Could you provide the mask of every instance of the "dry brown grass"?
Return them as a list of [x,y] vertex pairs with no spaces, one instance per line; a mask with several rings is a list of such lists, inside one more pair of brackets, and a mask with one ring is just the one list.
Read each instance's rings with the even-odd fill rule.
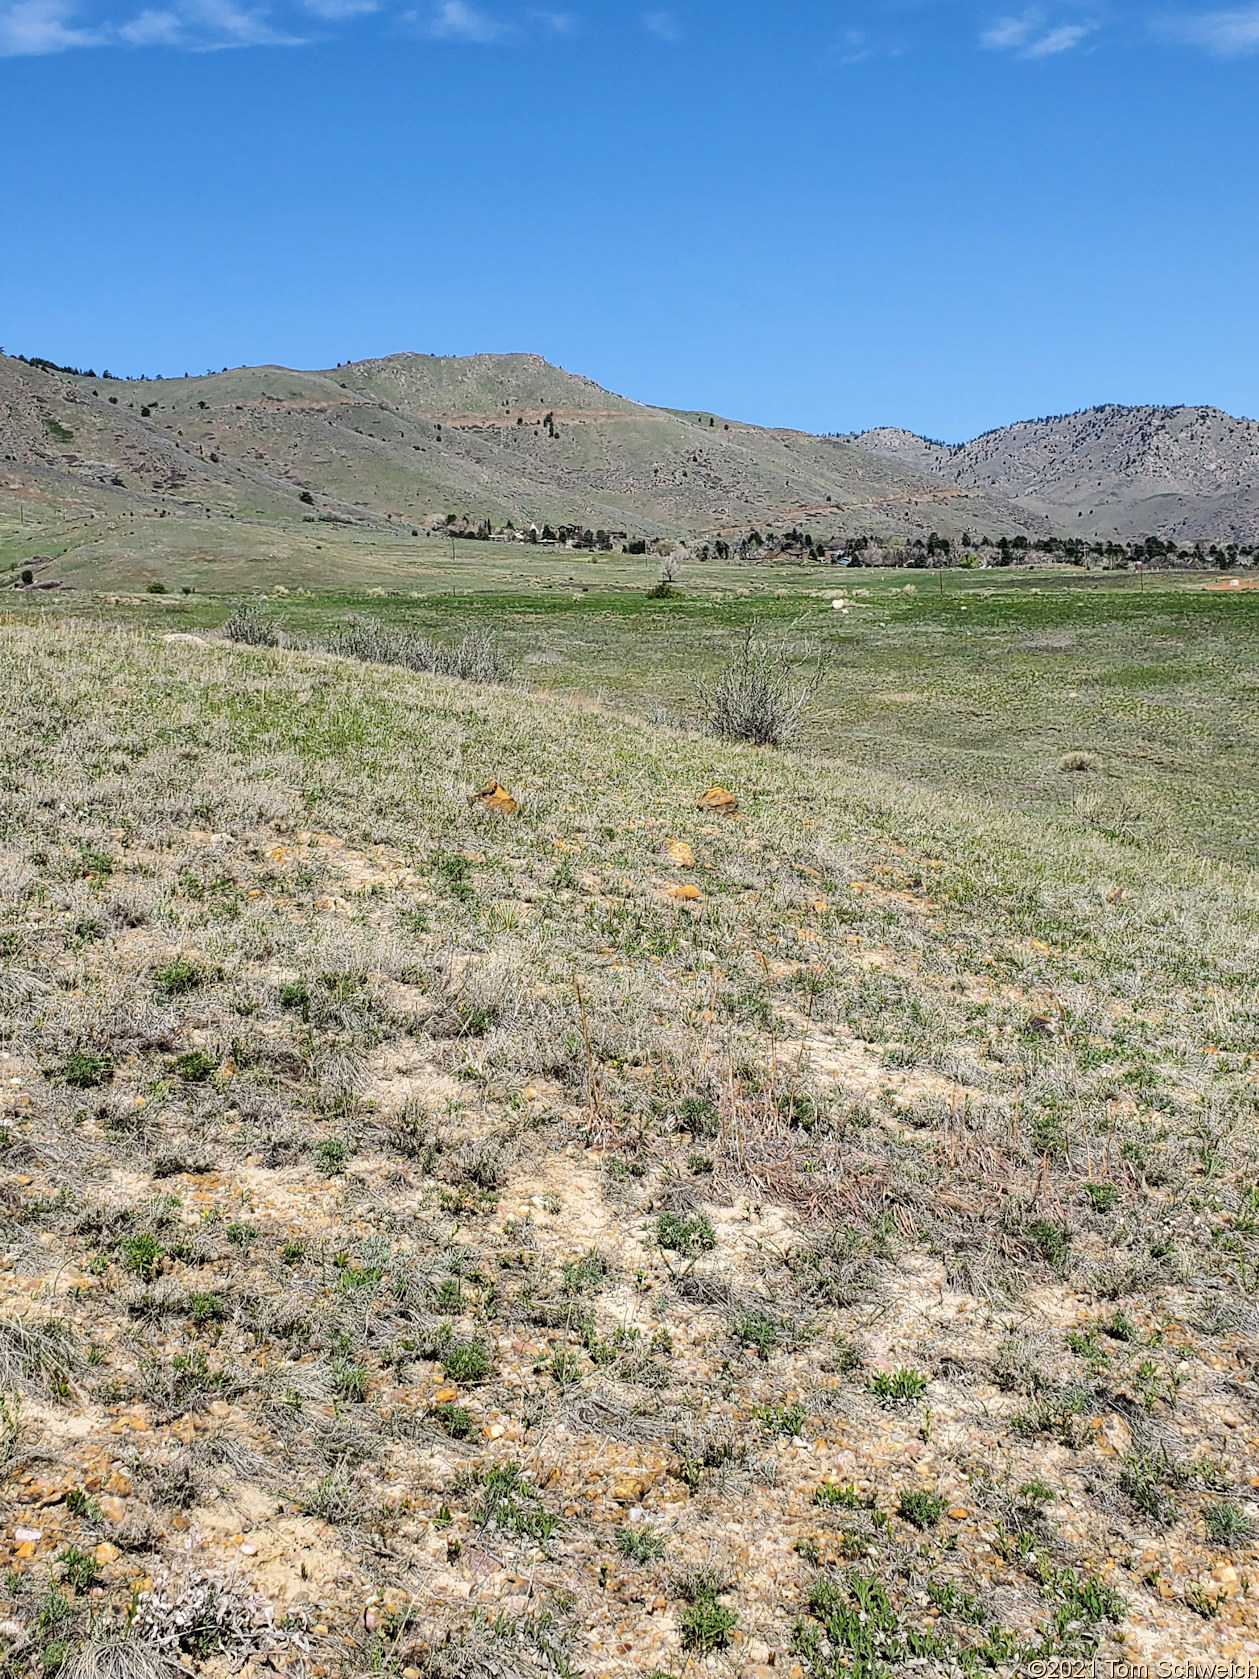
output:
[[[1119,1650],[1232,1652],[1254,1637],[1251,1587],[1202,1525],[1211,1498],[1249,1499],[1254,1466],[1256,892],[1247,874],[1125,847],[1074,825],[1052,830],[799,758],[631,727],[594,710],[296,651],[178,644],[83,628],[5,631],[4,704],[16,744],[2,791],[0,978],[6,1231],[3,1334],[11,1523],[41,1537],[11,1544],[9,1668],[45,1671],[128,1624],[136,1582],[175,1568],[257,1594],[313,1672],[676,1671],[714,1602],[737,1613],[731,1648],[747,1670],[825,1672],[827,1579],[849,1594],[872,1569],[888,1599],[888,1649],[948,1666],[969,1651]],[[493,774],[521,801],[520,816],[497,820],[467,800]],[[679,1570],[707,1561],[733,1584],[684,1606]],[[896,1512],[911,1491],[939,1492],[953,1514],[919,1528]],[[694,801],[713,780],[738,790],[743,815],[711,820]],[[665,1557],[635,1560],[614,1535],[641,1521],[663,1536]],[[185,1657],[212,1671],[227,1655],[210,1631]],[[957,1591],[975,1595],[1003,1632],[952,1611]],[[814,1502],[821,1482],[852,1483],[854,1504]]]

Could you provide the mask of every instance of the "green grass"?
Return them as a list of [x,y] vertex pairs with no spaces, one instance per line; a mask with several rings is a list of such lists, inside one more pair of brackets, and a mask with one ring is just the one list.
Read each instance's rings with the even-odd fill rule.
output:
[[[656,558],[548,552],[464,542],[451,558],[449,544],[338,534],[319,552],[301,529],[288,534],[285,555],[255,563],[179,559],[190,533],[163,528],[151,541],[171,545],[171,586],[194,577],[197,595],[131,596],[113,607],[97,593],[14,598],[21,615],[76,613],[196,633],[220,623],[251,582],[311,591],[278,599],[275,607],[295,634],[326,631],[353,614],[368,615],[452,642],[471,629],[491,629],[532,688],[601,698],[612,707],[695,716],[694,681],[713,670],[749,619],[830,653],[831,665],[802,744],[846,762],[886,769],[926,787],[964,789],[1008,807],[1059,817],[1134,846],[1173,843],[1220,859],[1259,859],[1259,591],[1209,591],[1210,577],[1084,573],[1073,568],[939,573],[689,564],[682,599],[648,600]],[[130,563],[121,557],[81,560],[85,584]],[[1073,750],[1093,755],[1097,771],[1069,773],[1057,766]],[[150,572],[147,558],[131,578],[136,591]],[[851,603],[847,615],[830,607],[840,593]]]

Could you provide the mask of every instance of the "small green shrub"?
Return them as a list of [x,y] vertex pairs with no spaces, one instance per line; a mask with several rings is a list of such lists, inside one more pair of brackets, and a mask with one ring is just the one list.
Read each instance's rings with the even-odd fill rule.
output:
[[713,1598],[701,1598],[682,1611],[678,1618],[678,1629],[683,1649],[700,1654],[705,1654],[726,1648],[738,1619],[737,1613]]
[[107,1083],[113,1078],[114,1066],[112,1058],[107,1052],[96,1054],[80,1051],[76,1051],[70,1055],[62,1065],[59,1076],[64,1083],[73,1088],[95,1088]]
[[1208,1543],[1222,1547],[1228,1547],[1254,1539],[1259,1529],[1254,1521],[1246,1516],[1235,1503],[1227,1501],[1219,1501],[1205,1507],[1202,1515]]
[[185,1308],[193,1324],[202,1325],[225,1318],[226,1313],[224,1302],[219,1295],[205,1292],[194,1292],[187,1297]]
[[92,1555],[69,1545],[56,1559],[62,1579],[77,1592],[86,1592],[98,1583],[100,1568]]
[[180,995],[194,990],[204,982],[201,969],[187,957],[179,957],[154,975],[155,989],[168,996]]
[[1166,1464],[1158,1458],[1135,1454],[1126,1459],[1119,1476],[1119,1487],[1131,1500],[1135,1508],[1157,1525],[1169,1526],[1175,1521],[1177,1512],[1175,1502],[1162,1487]]
[[150,582],[146,587],[146,592],[156,595],[163,595],[167,593],[166,585],[159,581]]
[[186,1083],[204,1083],[216,1070],[216,1063],[202,1051],[196,1050],[180,1056],[174,1061],[174,1070]]
[[778,1407],[768,1405],[756,1408],[754,1415],[760,1421],[763,1431],[773,1437],[792,1437],[801,1433],[807,1415],[805,1406],[798,1400],[789,1405]]
[[719,1133],[719,1120],[717,1110],[712,1102],[701,1096],[691,1095],[682,1099],[678,1109],[679,1128],[696,1139],[714,1139]]
[[466,1440],[472,1437],[473,1431],[472,1414],[467,1408],[448,1402],[436,1406],[433,1413],[435,1419],[448,1435],[455,1439]]
[[1041,1509],[1048,1504],[1055,1501],[1056,1495],[1051,1487],[1040,1477],[1034,1477],[1018,1487],[1019,1496],[1029,1508]]
[[824,1368],[839,1374],[849,1375],[861,1368],[862,1358],[858,1349],[843,1334],[836,1334],[833,1345],[834,1350]]
[[822,1508],[840,1508],[856,1510],[866,1507],[866,1503],[856,1491],[855,1485],[842,1486],[832,1482],[823,1482],[815,1489],[812,1502]]
[[663,1557],[666,1550],[666,1541],[660,1533],[647,1524],[627,1524],[617,1529],[615,1537],[616,1548],[620,1554],[639,1562],[648,1562]]
[[927,1387],[927,1378],[914,1368],[905,1367],[889,1372],[879,1371],[870,1377],[868,1386],[871,1394],[885,1404],[901,1404],[916,1401],[922,1397]]
[[160,1271],[164,1255],[163,1247],[157,1237],[148,1232],[124,1240],[120,1248],[126,1267],[146,1280],[152,1280]]
[[695,1214],[683,1219],[670,1211],[660,1215],[656,1222],[656,1238],[660,1248],[693,1257],[715,1248],[717,1239],[713,1225],[707,1215]]
[[311,997],[309,984],[303,977],[293,981],[283,982],[278,986],[278,995],[281,1004],[284,1008],[300,1012],[304,1021],[309,1021]]
[[349,1153],[347,1144],[341,1138],[326,1138],[315,1151],[315,1157],[319,1165],[330,1175],[337,1175],[344,1172]]
[[471,865],[468,859],[457,853],[439,853],[434,860],[434,872],[449,894],[459,902],[470,902],[475,895],[471,877]]
[[974,1596],[957,1587],[953,1582],[938,1582],[933,1580],[928,1582],[927,1593],[930,1600],[945,1613],[966,1624],[981,1626],[987,1624],[990,1617]]
[[1090,1324],[1082,1329],[1068,1331],[1065,1336],[1065,1342],[1069,1350],[1077,1356],[1091,1362],[1103,1364],[1107,1363],[1107,1356],[1099,1344],[1096,1324]]
[[1083,1186],[1084,1192],[1093,1210],[1099,1212],[1108,1212],[1115,1206],[1120,1197],[1120,1191],[1116,1186],[1109,1184],[1086,1182]]
[[1185,1600],[1189,1607],[1203,1618],[1209,1620],[1217,1618],[1220,1611],[1222,1593],[1210,1594],[1199,1583],[1194,1583],[1186,1591]]
[[775,1320],[763,1313],[752,1311],[743,1311],[736,1314],[729,1324],[730,1334],[737,1343],[755,1350],[758,1358],[767,1363],[777,1341],[779,1326]]
[[564,1351],[557,1351],[550,1360],[550,1372],[559,1387],[566,1388],[576,1385],[581,1380],[581,1366],[575,1355]]
[[488,1379],[492,1370],[492,1361],[489,1351],[478,1338],[463,1342],[455,1342],[449,1345],[443,1355],[443,1370],[448,1378],[460,1385],[476,1385]]
[[903,1518],[922,1531],[935,1526],[946,1507],[947,1501],[943,1496],[923,1489],[902,1490],[899,1496],[898,1512]]
[[433,1305],[435,1310],[446,1315],[457,1315],[462,1312],[464,1303],[461,1282],[456,1276],[444,1277],[433,1294]]
[[1087,1575],[1081,1579],[1070,1567],[1056,1571],[1050,1570],[1042,1581],[1043,1587],[1059,1599],[1059,1607],[1054,1618],[1056,1628],[1064,1634],[1073,1623],[1083,1622],[1091,1626],[1106,1620],[1118,1625],[1127,1610],[1125,1600],[1115,1588]]
[[786,1119],[790,1126],[811,1133],[821,1120],[821,1112],[815,1098],[805,1093],[793,1092],[780,1095],[777,1104],[779,1115]]
[[1069,1266],[1072,1239],[1066,1229],[1044,1220],[1038,1220],[1027,1226],[1027,1235],[1041,1255],[1054,1271],[1062,1275]]
[[608,1264],[606,1258],[592,1247],[576,1260],[566,1263],[562,1267],[562,1280],[564,1292],[571,1296],[595,1291],[608,1275]]
[[348,1401],[360,1403],[366,1400],[370,1386],[370,1375],[365,1365],[342,1357],[333,1361],[331,1373],[333,1390],[337,1396]]
[[493,1466],[482,1475],[481,1492],[473,1516],[481,1526],[491,1525],[544,1544],[558,1527],[557,1518],[543,1506],[537,1492],[527,1481],[517,1464],[511,1462]]

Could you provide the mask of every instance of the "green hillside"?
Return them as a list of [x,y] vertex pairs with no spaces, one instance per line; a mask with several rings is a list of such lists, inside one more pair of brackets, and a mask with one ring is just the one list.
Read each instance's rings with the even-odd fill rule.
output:
[[397,535],[425,529],[451,514],[496,525],[577,525],[645,535],[714,534],[806,522],[824,536],[867,531],[885,535],[1042,532],[1048,525],[978,491],[952,486],[847,442],[745,425],[711,414],[681,414],[634,404],[529,355],[436,357],[401,355],[317,373],[254,367],[194,379],[135,382],[77,377],[0,356],[0,499],[79,518],[338,520]]

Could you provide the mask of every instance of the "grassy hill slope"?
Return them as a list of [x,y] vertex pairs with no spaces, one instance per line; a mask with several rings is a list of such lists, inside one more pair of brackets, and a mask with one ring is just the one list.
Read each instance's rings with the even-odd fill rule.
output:
[[[0,693],[14,746],[0,792],[0,1033],[4,1047],[5,1369],[6,1647],[11,1672],[52,1672],[135,1613],[134,1642],[215,1674],[246,1660],[337,1672],[648,1674],[727,1647],[748,1674],[826,1676],[873,1646],[884,1663],[1006,1670],[1053,1653],[1232,1658],[1255,1645],[1255,1057],[1259,899],[1252,874],[907,787],[893,778],[618,720],[596,707],[310,655],[76,625],[1,628]],[[520,812],[499,818],[469,799],[492,776],[512,789]],[[737,793],[737,817],[696,809],[712,780]]]
[[10,496],[26,494],[75,513],[348,520],[401,535],[453,513],[494,522],[573,524],[645,534],[712,533],[807,522],[825,533],[1041,532],[1045,522],[979,492],[935,481],[846,442],[637,405],[527,354],[454,358],[400,355],[317,373],[257,367],[193,379],[140,383],[75,377],[0,357],[0,475]]
[[1124,539],[1152,534],[1179,541],[1254,543],[1259,537],[1259,423],[1207,407],[1130,407],[1106,405],[1073,414],[1015,424],[952,447],[890,427],[865,433],[855,440],[876,455],[946,482],[1005,498],[1047,519],[1064,533]]

